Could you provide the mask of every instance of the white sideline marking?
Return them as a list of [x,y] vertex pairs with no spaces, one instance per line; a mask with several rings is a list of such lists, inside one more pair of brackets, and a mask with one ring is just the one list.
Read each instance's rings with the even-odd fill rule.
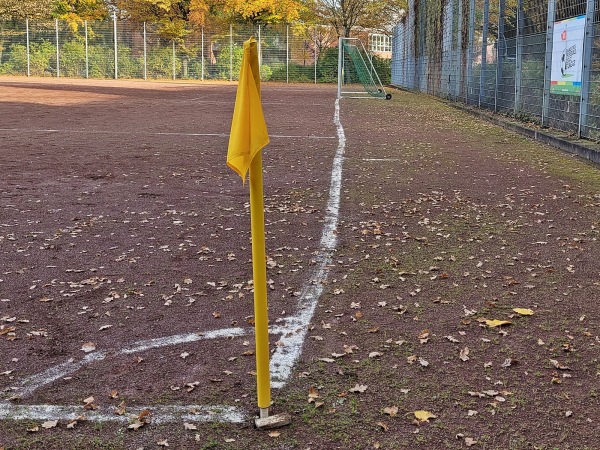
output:
[[[97,134],[120,135],[126,135],[161,136],[199,137],[215,137],[228,138],[230,133],[194,133],[172,132],[136,132],[93,130],[70,130],[48,129],[36,129],[14,128],[0,128],[0,132],[38,133],[60,133],[83,134]],[[322,139],[326,140],[338,138],[335,136],[299,135],[283,135],[273,134],[268,137],[278,139],[313,139],[318,140]]]
[[182,420],[190,422],[209,422],[213,421],[239,423],[246,421],[246,414],[238,408],[229,406],[212,406],[200,405],[178,406],[159,406],[127,408],[127,415],[118,415],[107,408],[100,408],[88,411],[81,406],[33,405],[20,405],[4,403],[0,403],[0,419],[25,420],[61,420],[70,421],[82,416],[87,420],[101,422],[111,421],[129,423],[145,409],[151,410],[151,423],[157,424]]
[[[301,353],[306,335],[320,296],[324,289],[323,283],[329,274],[333,253],[337,244],[336,229],[338,224],[343,164],[346,138],[340,119],[339,99],[335,100],[334,123],[337,129],[338,146],[333,160],[329,196],[316,266],[301,291],[297,313],[285,319],[285,325],[271,327],[270,334],[281,334],[280,343],[270,360],[271,385],[274,389],[283,387],[291,375],[292,370]],[[18,387],[7,389],[13,397],[25,398],[36,390],[76,371],[88,364],[111,357],[130,354],[170,345],[227,337],[242,336],[252,333],[252,329],[228,328],[199,333],[193,333],[136,341],[115,352],[110,352],[105,350],[92,352],[77,362],[70,360],[23,379]],[[35,405],[21,405],[0,401],[0,419],[24,420],[71,420],[84,414],[87,420],[128,422],[130,418],[101,410],[91,411],[82,411],[82,406]],[[172,422],[181,419],[189,421],[215,421],[237,423],[245,421],[247,416],[238,408],[225,406],[171,406],[149,406],[152,413],[152,423]],[[133,414],[147,408],[139,407],[130,409]]]
[[332,165],[331,181],[324,225],[320,242],[320,251],[316,258],[317,262],[316,267],[302,290],[298,303],[298,313],[286,319],[286,323],[282,328],[281,346],[277,348],[270,361],[271,385],[275,388],[283,387],[291,375],[292,369],[301,354],[303,344],[319,298],[324,288],[323,284],[329,273],[333,252],[337,243],[337,238],[335,232],[338,223],[343,163],[346,142],[344,130],[340,120],[339,98],[335,100],[334,123],[337,129],[338,145]]

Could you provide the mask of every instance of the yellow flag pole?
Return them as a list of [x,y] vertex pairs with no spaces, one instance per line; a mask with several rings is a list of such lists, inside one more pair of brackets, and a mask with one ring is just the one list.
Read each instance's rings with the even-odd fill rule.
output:
[[269,349],[267,294],[266,265],[264,222],[264,210],[262,164],[261,152],[258,152],[252,160],[249,170],[252,249],[253,281],[254,290],[255,332],[257,380],[257,396],[261,419],[267,417],[271,400],[270,395]]
[[289,424],[291,420],[290,414],[284,413],[269,416],[269,407],[271,402],[270,391],[269,344],[267,296],[263,186],[261,149],[269,143],[269,139],[260,98],[260,81],[257,42],[253,37],[244,42],[244,50],[231,128],[227,157],[227,165],[239,174],[243,181],[249,169],[253,276],[257,383],[257,397],[260,414],[255,420],[255,424],[258,429],[269,429]]

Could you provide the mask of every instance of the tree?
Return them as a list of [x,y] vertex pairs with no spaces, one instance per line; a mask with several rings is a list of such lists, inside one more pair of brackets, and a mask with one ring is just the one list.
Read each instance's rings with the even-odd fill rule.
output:
[[299,18],[303,5],[300,0],[116,0],[116,5],[123,15],[136,22],[149,22],[159,24],[159,34],[163,37],[170,39],[179,39],[183,37],[190,31],[188,25],[200,27],[206,25],[237,23],[260,23],[267,24],[281,22],[290,22]]
[[359,27],[371,29],[387,33],[390,33],[394,25],[398,24],[403,9],[406,10],[407,6],[407,0],[312,0],[316,20],[331,25],[336,29],[339,36],[348,37],[353,27]]
[[187,23],[189,19],[191,0],[116,0],[116,7],[121,11],[121,15],[139,23],[146,22],[155,23],[159,25],[158,34],[165,39],[182,39],[188,32],[187,27]]
[[80,25],[81,25],[87,20],[104,20],[108,15],[108,8],[104,0],[54,0],[52,13],[55,18],[66,21],[73,32],[75,33]]
[[23,19],[27,17],[34,19],[50,18],[53,0],[0,0],[0,19]]

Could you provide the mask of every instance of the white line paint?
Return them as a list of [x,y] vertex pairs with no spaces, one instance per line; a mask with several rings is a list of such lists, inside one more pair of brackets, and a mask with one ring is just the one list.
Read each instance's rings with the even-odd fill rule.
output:
[[213,330],[200,334],[196,333],[184,334],[146,340],[137,341],[124,347],[120,350],[112,353],[107,351],[97,351],[90,353],[80,360],[76,362],[72,359],[26,378],[21,381],[20,385],[10,390],[12,397],[26,398],[38,389],[55,381],[71,374],[85,366],[91,363],[104,360],[109,355],[113,356],[126,355],[160,347],[198,341],[228,337],[236,337],[245,335],[251,333],[251,330],[239,328],[228,328],[226,329]]
[[342,172],[346,140],[344,130],[340,118],[340,110],[339,99],[336,99],[335,104],[334,123],[337,129],[338,145],[333,161],[329,194],[326,210],[326,215],[320,243],[320,250],[316,260],[316,266],[309,279],[302,289],[298,304],[298,313],[286,319],[278,346],[270,361],[271,385],[275,388],[283,387],[291,375],[293,367],[300,356],[310,322],[314,314],[319,298],[323,291],[324,287],[323,283],[329,274],[333,253],[337,244],[336,230],[338,222],[342,177]]
[[400,158],[362,158],[362,161],[375,162],[395,161],[406,161]]
[[177,335],[173,336],[138,341],[126,346],[118,352],[119,355],[135,353],[155,348],[172,345],[177,345],[183,343],[193,342],[201,340],[245,336],[244,335],[249,334],[251,330],[239,328],[227,328],[225,329],[213,330],[208,332]]
[[[115,131],[93,130],[70,130],[48,129],[5,128],[0,128],[0,132],[35,133],[50,133],[73,134],[95,134],[118,135],[132,135],[155,136],[167,136],[190,137],[212,137],[229,138],[229,133],[194,133],[172,132],[157,132]],[[273,134],[268,137],[276,139],[313,139],[318,140],[323,139],[325,140],[336,139],[336,136],[301,135],[285,135]]]
[[11,390],[11,396],[24,398],[30,395],[36,390],[41,387],[51,383],[67,375],[76,371],[92,362],[104,360],[107,354],[105,351],[97,351],[87,355],[81,360],[75,363],[72,358],[66,362],[50,368],[38,374],[33,375],[22,380],[21,385]]
[[96,410],[86,410],[81,406],[35,405],[21,405],[5,403],[0,403],[0,419],[23,420],[56,420],[69,421],[83,416],[86,420],[100,422],[120,422],[129,423],[145,409],[151,410],[150,421],[154,424],[173,422],[182,420],[190,422],[218,422],[241,423],[247,420],[246,414],[239,408],[219,405],[215,406],[199,405],[177,406],[142,406],[127,408],[126,415],[119,415],[108,409],[100,407]]

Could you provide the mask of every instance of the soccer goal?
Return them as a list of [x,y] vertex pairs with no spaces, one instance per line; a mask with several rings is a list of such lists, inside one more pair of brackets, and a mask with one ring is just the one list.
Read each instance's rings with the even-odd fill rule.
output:
[[360,40],[356,38],[352,38],[340,37],[338,47],[338,98],[358,98],[372,96],[370,97],[390,99],[392,95],[386,92],[374,67],[371,57]]

